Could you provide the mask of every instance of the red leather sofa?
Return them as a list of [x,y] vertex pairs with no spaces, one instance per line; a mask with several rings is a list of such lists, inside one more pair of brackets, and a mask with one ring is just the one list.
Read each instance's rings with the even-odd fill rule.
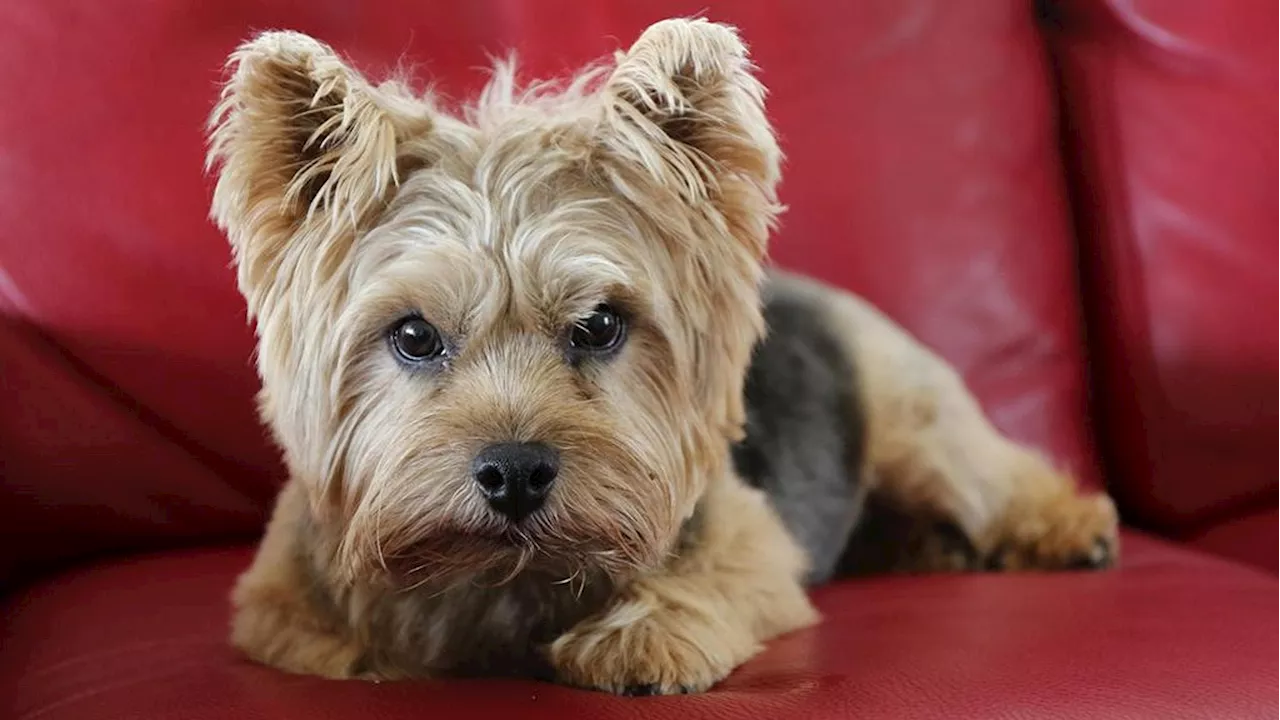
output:
[[[1164,0],[874,0],[687,2],[316,0],[147,1],[10,0],[0,5],[0,718],[54,720],[89,718],[343,718],[500,717],[1233,718],[1277,716],[1277,553],[1277,8],[1274,0],[1199,2]],[[373,685],[289,676],[241,660],[226,644],[228,587],[247,562],[283,471],[253,410],[252,334],[233,281],[226,244],[208,221],[202,133],[224,56],[250,30],[289,26],[323,37],[375,74],[406,59],[453,97],[480,85],[487,54],[517,49],[530,76],[557,75],[626,43],[655,18],[702,12],[739,25],[754,49],[789,160],[782,193],[790,208],[773,246],[777,262],[860,291],[956,363],[999,426],[1117,496],[1127,525],[1121,569],[1097,574],[904,577],[842,582],[814,592],[827,622],[779,640],[708,695],[631,700],[527,682],[449,681]]]

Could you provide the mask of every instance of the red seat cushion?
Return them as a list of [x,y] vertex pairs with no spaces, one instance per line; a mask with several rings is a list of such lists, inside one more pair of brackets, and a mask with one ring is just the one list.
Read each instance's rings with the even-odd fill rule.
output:
[[453,681],[371,684],[291,676],[244,661],[226,644],[229,584],[250,558],[249,548],[180,552],[116,561],[66,573],[10,597],[0,616],[0,717],[50,720],[181,717],[196,720],[319,718],[527,717],[706,718],[795,716],[809,718],[945,718],[995,716],[1006,718],[1217,718],[1274,717],[1277,680],[1277,581],[1263,573],[1132,535],[1123,569],[1099,574],[940,576],[852,580],[817,590],[816,599],[827,618],[821,626],[783,638],[707,695],[634,700],[531,682]]

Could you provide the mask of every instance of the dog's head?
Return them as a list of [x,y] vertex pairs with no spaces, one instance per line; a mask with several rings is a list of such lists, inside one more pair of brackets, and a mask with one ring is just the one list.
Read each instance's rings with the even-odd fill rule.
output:
[[219,173],[212,214],[234,246],[240,289],[257,324],[262,413],[285,452],[291,472],[307,487],[316,521],[333,532],[336,565],[353,578],[390,568],[396,578],[429,579],[539,565],[568,573],[587,570],[619,575],[660,564],[709,483],[727,472],[727,446],[741,432],[743,375],[762,326],[758,288],[767,235],[775,216],[779,155],[743,45],[733,29],[701,20],[671,20],[652,25],[627,52],[561,86],[515,90],[512,67],[502,64],[475,104],[454,115],[395,81],[373,86],[323,44],[297,33],[261,34],[234,52],[222,101],[212,117],[210,163]]

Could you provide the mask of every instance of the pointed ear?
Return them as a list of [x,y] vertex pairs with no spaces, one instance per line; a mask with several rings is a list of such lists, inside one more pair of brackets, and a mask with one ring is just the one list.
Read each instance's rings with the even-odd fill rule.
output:
[[[746,48],[734,28],[700,19],[672,19],[651,25],[627,52],[619,54],[615,70],[605,83],[606,117],[615,135],[615,146],[631,160],[645,167],[658,181],[675,187],[688,202],[734,202],[751,198],[726,197],[726,193],[747,191],[755,195],[767,223],[773,219],[781,153],[764,111],[764,87],[755,79]],[[726,187],[725,179],[745,183],[746,187]]]
[[208,166],[218,174],[211,215],[228,234],[240,264],[241,286],[245,291],[268,279],[282,251],[307,223],[328,224],[326,235],[338,235],[344,225],[353,229],[384,203],[412,160],[401,151],[405,140],[426,135],[433,126],[428,107],[394,83],[373,87],[323,43],[296,32],[266,32],[240,46],[228,59],[229,74],[219,104],[210,118]]

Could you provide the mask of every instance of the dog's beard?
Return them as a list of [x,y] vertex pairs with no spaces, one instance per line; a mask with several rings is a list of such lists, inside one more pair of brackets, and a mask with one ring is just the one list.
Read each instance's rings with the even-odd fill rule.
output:
[[[388,474],[368,477],[344,522],[339,562],[353,580],[380,580],[402,588],[447,588],[464,582],[500,586],[528,573],[568,583],[602,575],[617,583],[663,562],[678,529],[676,511],[665,504],[672,496],[659,481],[660,473],[633,453],[619,451],[617,441],[597,435],[567,446],[592,448],[592,454],[575,456],[561,472],[547,506],[515,523],[487,507],[470,476],[438,454],[428,461],[407,457],[397,466],[384,466]],[[446,466],[455,471],[441,473]]]
[[[403,535],[393,543],[383,542],[373,549],[375,555],[361,564],[389,580],[393,586],[406,591],[422,588],[444,590],[464,583],[481,586],[503,586],[523,576],[535,575],[550,582],[565,584],[579,593],[589,578],[606,578],[616,583],[653,564],[651,558],[638,556],[639,545],[646,542],[621,528],[613,528],[608,537],[583,532],[580,527],[567,527],[549,514],[539,513],[518,524],[495,518],[468,527],[455,524],[424,528],[410,537]],[[618,535],[631,536],[619,543]]]
[[505,585],[530,567],[538,553],[537,546],[523,529],[513,527],[503,532],[483,534],[451,531],[430,535],[404,549],[382,558],[385,567],[395,585],[406,591],[423,587],[445,589],[463,582],[498,586]]

